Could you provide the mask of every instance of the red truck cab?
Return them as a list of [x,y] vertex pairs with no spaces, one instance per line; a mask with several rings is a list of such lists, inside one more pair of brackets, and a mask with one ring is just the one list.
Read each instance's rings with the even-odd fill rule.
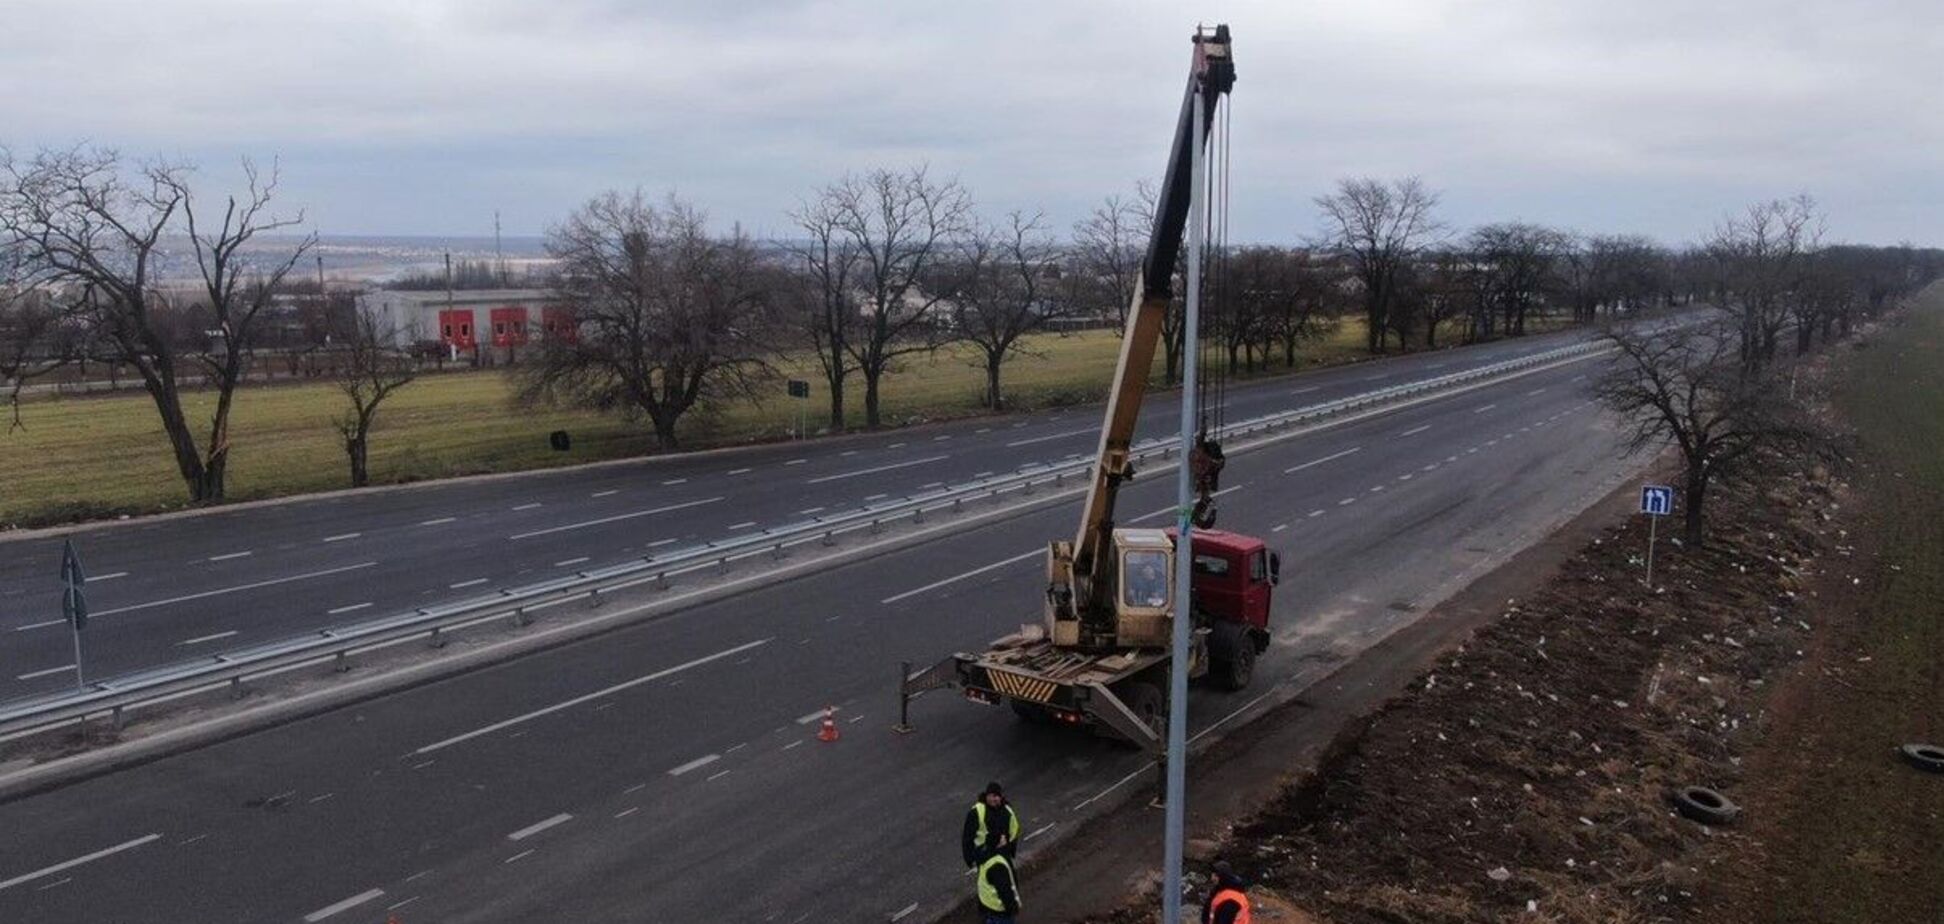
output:
[[[1272,605],[1272,588],[1279,581],[1280,559],[1260,538],[1221,530],[1195,530],[1192,534],[1194,560],[1192,574],[1193,605],[1199,622],[1210,626],[1209,646],[1216,680],[1233,690],[1246,686],[1257,655],[1266,650],[1269,640],[1268,624]],[[1171,540],[1179,535],[1175,529],[1169,529]]]

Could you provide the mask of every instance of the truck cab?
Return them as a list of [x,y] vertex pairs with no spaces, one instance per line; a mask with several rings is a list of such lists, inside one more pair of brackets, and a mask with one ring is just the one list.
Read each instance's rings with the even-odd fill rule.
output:
[[[1192,586],[1195,626],[1208,629],[1207,646],[1210,679],[1224,688],[1236,691],[1249,685],[1256,657],[1266,650],[1270,638],[1268,628],[1274,586],[1279,582],[1280,557],[1259,538],[1222,530],[1197,530],[1192,533],[1193,555]],[[1166,532],[1171,543],[1178,533],[1171,529]]]

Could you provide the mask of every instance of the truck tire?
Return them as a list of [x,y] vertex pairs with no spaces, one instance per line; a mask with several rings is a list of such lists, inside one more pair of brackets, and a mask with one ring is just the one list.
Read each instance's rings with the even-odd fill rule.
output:
[[1247,688],[1252,680],[1257,654],[1253,640],[1243,636],[1213,664],[1215,681],[1225,690],[1233,692]]
[[1159,686],[1144,680],[1127,684],[1117,693],[1130,710],[1159,734],[1165,732],[1167,717],[1166,697]]

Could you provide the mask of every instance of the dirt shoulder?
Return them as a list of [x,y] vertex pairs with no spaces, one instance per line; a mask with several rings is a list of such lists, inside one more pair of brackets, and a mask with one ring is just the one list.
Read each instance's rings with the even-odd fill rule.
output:
[[[1379,665],[1352,665],[1330,683],[1369,684],[1325,717],[1296,710],[1201,763],[1234,760],[1238,772],[1287,781],[1266,798],[1203,783],[1199,855],[1225,858],[1258,883],[1257,892],[1278,919],[1344,922],[1471,922],[1524,918],[1563,922],[1944,920],[1944,779],[1898,763],[1895,746],[1944,734],[1944,630],[1937,619],[1944,596],[1944,297],[1894,331],[1836,352],[1832,376],[1862,440],[1863,466],[1841,478],[1777,458],[1761,486],[1725,489],[1715,501],[1713,537],[1704,549],[1662,539],[1651,591],[1641,580],[1646,524],[1606,503],[1587,514],[1598,528],[1570,539],[1572,552],[1526,594],[1466,595],[1487,605],[1464,619],[1473,634],[1441,653],[1436,642],[1464,636],[1462,628],[1422,635],[1415,657],[1391,657],[1391,673],[1416,671],[1399,695],[1387,699]],[[1129,924],[1153,918],[1152,877],[1111,876],[1095,856],[1047,862],[1028,873],[1043,885],[1141,893],[1110,911],[1062,908],[1063,916]],[[1707,828],[1673,811],[1669,794],[1683,785],[1712,786],[1745,808],[1736,824]],[[1103,821],[1104,853],[1156,856],[1152,817]],[[1309,722],[1307,744],[1273,746]],[[1323,749],[1330,727],[1349,726]],[[1358,701],[1375,708],[1358,721]]]

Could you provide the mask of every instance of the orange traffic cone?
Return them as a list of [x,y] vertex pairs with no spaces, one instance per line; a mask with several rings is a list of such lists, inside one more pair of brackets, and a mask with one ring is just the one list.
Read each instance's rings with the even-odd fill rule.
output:
[[840,735],[834,719],[834,706],[826,706],[817,737],[818,741],[831,742],[838,740]]

